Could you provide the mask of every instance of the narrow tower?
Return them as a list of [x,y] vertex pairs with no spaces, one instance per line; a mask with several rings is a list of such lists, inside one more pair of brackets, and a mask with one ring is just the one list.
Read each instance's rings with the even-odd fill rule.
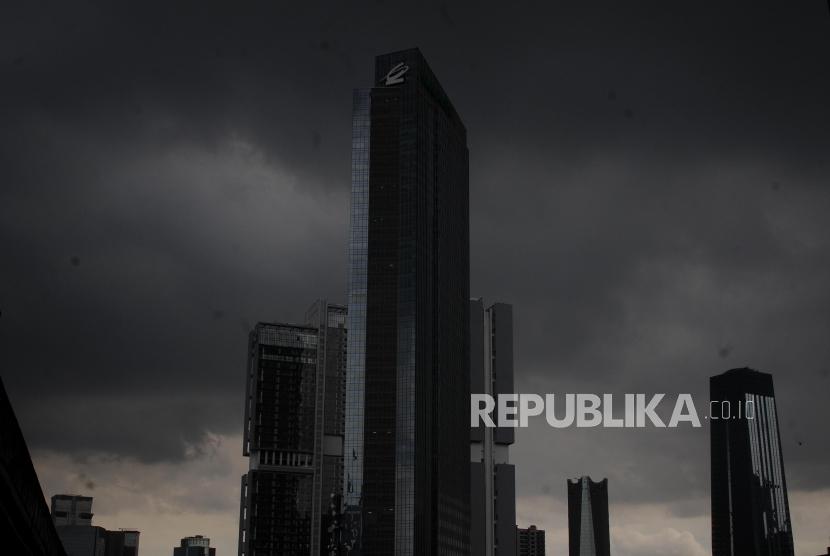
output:
[[[516,556],[515,467],[509,461],[509,448],[514,442],[515,428],[490,428],[481,426],[471,428],[471,491],[471,554],[485,556]],[[514,393],[512,305],[497,303],[485,309],[483,299],[470,300],[470,321],[471,393],[496,396]]]

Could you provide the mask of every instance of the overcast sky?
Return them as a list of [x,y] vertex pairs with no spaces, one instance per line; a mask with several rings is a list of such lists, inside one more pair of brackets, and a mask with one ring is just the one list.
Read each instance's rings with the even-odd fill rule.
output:
[[[468,127],[471,183],[471,293],[515,305],[517,388],[523,392],[690,392],[704,410],[709,376],[742,365],[774,373],[798,556],[815,556],[830,542],[830,405],[830,11],[825,0],[761,2],[653,2],[425,3],[417,7],[380,1],[212,6],[212,2],[60,3],[19,2],[2,7],[0,32],[0,370],[34,456],[46,496],[66,492],[94,495],[97,525],[137,528],[142,531],[142,556],[166,556],[182,535],[205,534],[224,556],[236,552],[238,508],[246,332],[258,320],[299,321],[315,297],[345,302],[352,88],[370,86],[375,54],[419,46]],[[584,474],[609,479],[613,552],[620,556],[699,556],[709,552],[708,430],[553,430],[542,423],[519,432],[512,458],[517,467],[519,524],[544,526],[553,555],[566,552],[565,480]]]

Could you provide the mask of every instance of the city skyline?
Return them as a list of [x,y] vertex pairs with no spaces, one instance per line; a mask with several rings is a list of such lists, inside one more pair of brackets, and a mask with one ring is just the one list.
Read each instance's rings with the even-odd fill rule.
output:
[[[826,429],[830,414],[823,397],[830,375],[826,342],[830,248],[826,157],[830,86],[825,70],[830,38],[826,3],[727,5],[664,5],[531,6],[521,11],[485,4],[439,4],[397,11],[380,2],[343,7],[292,6],[254,13],[207,3],[198,8],[60,6],[47,18],[36,7],[14,6],[3,20],[8,49],[3,61],[4,168],[0,207],[4,272],[0,274],[0,335],[3,376],[47,497],[65,491],[95,496],[97,524],[142,530],[142,550],[169,552],[187,532],[204,532],[224,554],[235,547],[242,416],[239,349],[258,320],[302,321],[308,299],[345,300],[352,87],[373,82],[372,56],[417,44],[468,124],[471,156],[471,293],[515,305],[517,392],[689,392],[704,406],[709,376],[743,365],[773,374],[797,556],[815,556],[827,546],[830,491]],[[608,477],[613,487],[611,540],[619,556],[655,554],[668,545],[683,556],[700,556],[710,549],[708,429],[665,431],[554,430],[535,423],[518,431],[510,457],[517,467],[517,521],[544,529],[550,550],[561,553],[566,512],[563,476]]]

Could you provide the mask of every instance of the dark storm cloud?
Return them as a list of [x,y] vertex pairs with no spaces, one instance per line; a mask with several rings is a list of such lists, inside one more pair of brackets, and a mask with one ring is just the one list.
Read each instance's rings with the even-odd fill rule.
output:
[[[32,445],[81,454],[99,451],[149,460],[178,459],[208,431],[236,433],[241,425],[245,329],[258,320],[301,320],[306,304],[319,295],[345,299],[345,250],[349,170],[351,88],[370,86],[374,54],[419,45],[464,118],[471,139],[472,293],[516,304],[518,384],[525,390],[688,391],[705,401],[707,376],[746,364],[776,373],[791,484],[808,488],[826,485],[828,453],[819,441],[828,417],[818,397],[830,383],[826,336],[830,327],[828,193],[830,17],[823,1],[798,3],[614,3],[572,6],[544,2],[532,7],[445,2],[406,7],[387,2],[240,6],[180,3],[21,5],[7,9],[0,38],[2,177],[2,369]],[[621,500],[697,498],[707,490],[705,431],[683,431],[660,440],[639,431],[597,443],[595,435],[564,434],[549,444],[520,443],[520,489],[530,493],[540,481],[558,493],[566,477],[587,471],[611,476]],[[596,446],[613,447],[619,466],[610,470],[588,464],[609,459]],[[681,462],[688,471],[680,482],[670,470]],[[644,461],[664,471],[643,476]]]

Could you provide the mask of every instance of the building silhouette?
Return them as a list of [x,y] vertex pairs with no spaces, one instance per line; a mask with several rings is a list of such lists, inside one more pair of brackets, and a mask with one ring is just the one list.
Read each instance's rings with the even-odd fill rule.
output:
[[741,367],[710,378],[710,398],[713,415],[710,421],[712,548],[714,556],[792,556],[794,552],[793,539],[772,375]]
[[67,556],[56,531],[24,438],[1,378],[0,380],[0,529],[3,533],[0,545],[4,554],[10,554],[54,556]]
[[350,554],[393,556],[469,555],[470,512],[469,507],[469,219],[468,154],[465,129],[455,109],[419,50],[413,49],[378,56],[375,61],[375,86],[354,92],[352,151],[352,197],[350,221],[349,340],[345,426],[344,548]]
[[[511,428],[491,428],[481,426],[470,428],[471,444],[470,457],[471,529],[470,546],[471,554],[485,556],[514,556],[516,552],[515,468],[509,461],[509,446],[514,443],[515,430]],[[483,299],[470,300],[470,384],[472,393],[488,394],[492,396],[514,393],[512,305],[497,303],[485,309]]]
[[333,517],[331,499],[339,500],[342,487],[342,452],[343,402],[346,332],[346,308],[321,300],[314,303],[306,316],[309,324],[257,323],[249,338],[243,454],[249,457],[249,472],[242,477],[240,515],[239,556],[319,555],[332,553],[330,545],[336,546],[338,531],[331,526],[339,517],[339,511]]
[[199,534],[194,536],[186,537],[181,539],[179,547],[174,547],[173,556],[216,556],[216,549],[210,547],[210,539]]
[[569,556],[610,556],[609,516],[608,511],[608,479],[597,482],[593,482],[587,475],[577,479],[568,480],[568,508]]
[[537,528],[535,525],[530,525],[527,529],[519,528],[516,529],[516,556],[545,556],[545,531]]

